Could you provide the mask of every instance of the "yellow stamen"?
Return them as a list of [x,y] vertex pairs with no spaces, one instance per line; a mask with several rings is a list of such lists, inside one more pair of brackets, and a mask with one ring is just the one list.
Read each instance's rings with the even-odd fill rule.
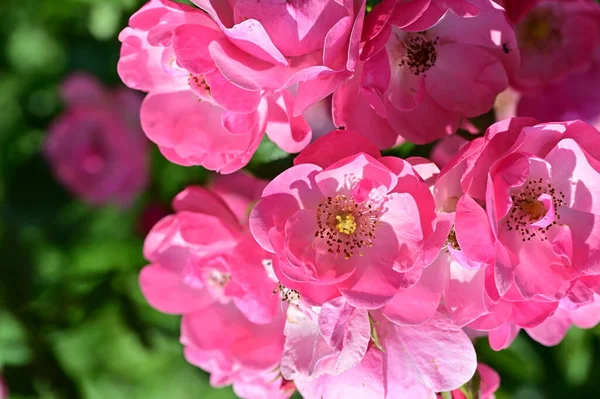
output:
[[344,215],[346,216],[337,215],[335,219],[339,222],[336,224],[336,228],[340,233],[349,234],[354,233],[357,228],[357,226],[354,215],[348,214]]

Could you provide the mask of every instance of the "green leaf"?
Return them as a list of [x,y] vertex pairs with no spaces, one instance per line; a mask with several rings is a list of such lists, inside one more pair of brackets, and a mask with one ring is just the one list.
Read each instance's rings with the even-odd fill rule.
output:
[[376,322],[372,319],[371,315],[369,313],[369,321],[370,325],[371,339],[373,343],[380,351],[385,352],[385,350],[381,344],[379,340],[379,337],[375,326]]

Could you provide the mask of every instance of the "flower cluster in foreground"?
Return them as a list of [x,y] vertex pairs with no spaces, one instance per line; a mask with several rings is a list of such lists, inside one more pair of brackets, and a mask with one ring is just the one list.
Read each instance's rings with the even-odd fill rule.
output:
[[[160,220],[147,235],[143,252],[149,263],[140,273],[140,286],[148,302],[161,312],[182,315],[181,340],[187,360],[210,373],[213,386],[231,385],[240,398],[289,398],[296,390],[305,398],[492,398],[501,378],[488,365],[478,363],[472,340],[486,335],[493,350],[508,348],[521,329],[543,345],[558,344],[572,325],[589,329],[600,321],[600,131],[582,120],[564,121],[570,114],[539,105],[533,96],[553,92],[571,106],[586,105],[579,88],[596,77],[600,40],[597,3],[585,0],[494,1],[480,0],[382,1],[367,12],[365,0],[193,0],[197,8],[166,0],[151,0],[134,14],[120,36],[122,48],[118,71],[126,85],[148,93],[141,108],[142,129],[168,159],[183,166],[198,165],[221,173],[207,187],[189,186],[172,200],[175,213]],[[268,182],[241,171],[266,135],[285,152],[297,153],[292,166]],[[477,124],[509,86],[522,93],[520,109],[539,107],[540,120],[514,116],[483,127]],[[406,140],[421,145],[439,140],[428,158],[401,158],[380,152]],[[332,122],[336,128],[324,136],[320,130]]]

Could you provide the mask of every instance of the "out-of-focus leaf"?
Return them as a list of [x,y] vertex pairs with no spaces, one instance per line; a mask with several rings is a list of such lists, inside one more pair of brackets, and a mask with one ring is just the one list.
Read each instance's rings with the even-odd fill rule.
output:
[[119,4],[114,2],[97,2],[91,9],[89,24],[90,33],[96,38],[100,40],[106,40],[115,36],[119,27],[119,24],[121,16],[121,10]]
[[480,362],[486,363],[499,372],[503,376],[507,376],[523,383],[534,383],[540,381],[544,375],[544,365],[534,349],[532,341],[526,339],[523,335],[519,335],[508,349],[496,352],[492,350],[489,346],[487,339],[478,341],[477,346],[478,358]]
[[31,359],[32,353],[27,344],[26,334],[21,324],[11,314],[6,311],[0,311],[0,367],[4,365],[19,365],[27,363]]
[[24,73],[51,75],[61,73],[66,63],[66,56],[64,47],[56,38],[39,26],[23,25],[16,29],[9,38],[6,49],[8,58],[13,68]]
[[564,339],[559,346],[556,353],[558,360],[558,364],[561,368],[564,374],[565,379],[568,384],[572,386],[580,386],[589,378],[594,354],[594,350],[588,333],[584,330],[576,328],[571,328]]

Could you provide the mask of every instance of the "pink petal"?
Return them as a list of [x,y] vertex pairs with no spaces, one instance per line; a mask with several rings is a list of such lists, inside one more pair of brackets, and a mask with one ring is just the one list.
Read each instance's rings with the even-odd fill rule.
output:
[[296,153],[302,150],[311,140],[312,136],[312,132],[310,127],[304,119],[302,115],[296,117],[291,113],[294,107],[295,101],[291,94],[286,91],[268,96],[268,110],[266,130],[269,138],[285,151],[291,153]]
[[437,261],[424,269],[423,274],[417,284],[410,288],[399,290],[394,296],[391,301],[384,306],[381,311],[388,319],[397,324],[420,324],[426,321],[433,316],[437,309],[440,302],[444,282],[447,278],[448,269],[447,263],[443,257],[439,257]]
[[378,158],[381,156],[379,151],[375,145],[367,138],[353,131],[347,130],[335,130],[316,140],[305,148],[294,160],[294,165],[309,163],[325,168],[342,159],[360,152],[368,154],[374,158]]
[[208,290],[194,288],[184,283],[181,274],[156,264],[152,264],[142,269],[139,278],[140,287],[144,296],[150,304],[161,312],[173,314],[183,314],[199,310],[211,304],[214,299]]

